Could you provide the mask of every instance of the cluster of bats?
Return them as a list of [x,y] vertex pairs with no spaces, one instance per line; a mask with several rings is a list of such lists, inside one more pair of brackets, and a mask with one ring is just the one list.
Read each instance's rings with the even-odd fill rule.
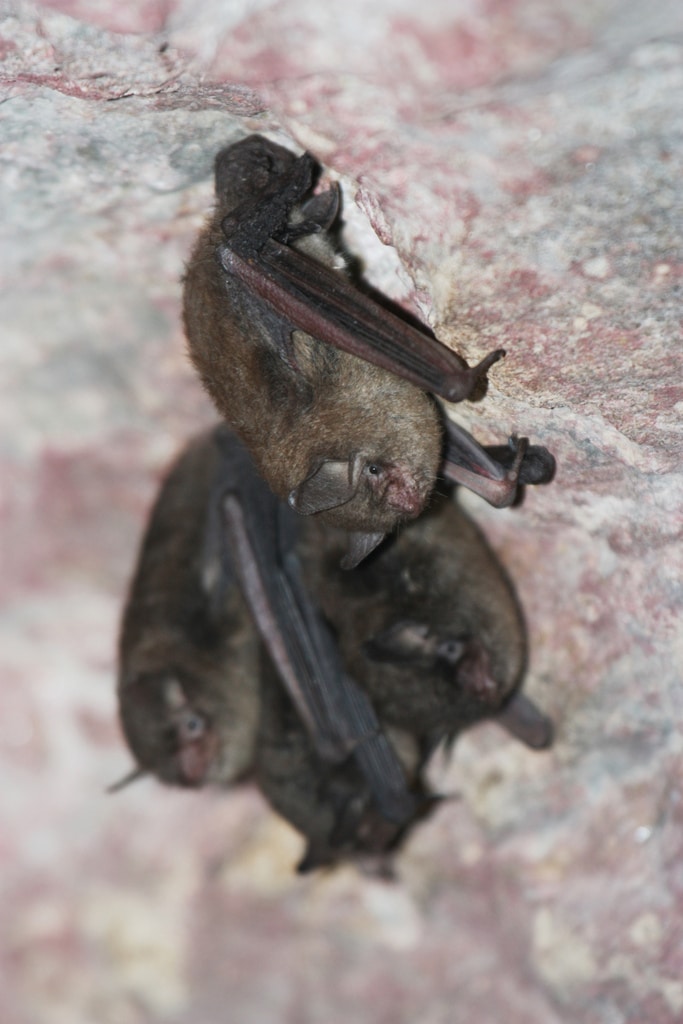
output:
[[301,872],[348,857],[384,859],[436,802],[424,773],[433,750],[481,718],[492,718],[527,745],[540,749],[551,743],[552,723],[519,689],[525,666],[525,628],[512,586],[482,536],[451,495],[455,483],[469,488],[500,508],[514,502],[522,485],[548,482],[555,462],[548,450],[518,438],[486,449],[446,416],[435,395],[452,402],[468,398],[503,352],[496,349],[473,368],[424,329],[397,315],[353,278],[334,238],[339,209],[339,189],[315,190],[319,168],[309,153],[299,156],[255,134],[219,152],[215,167],[216,206],[189,260],[184,289],[184,319],[191,360],[222,418],[219,425],[189,442],[164,481],[151,514],[125,608],[120,639],[118,695],[122,727],[137,766],[130,777],[149,772],[170,785],[229,785],[254,778],[270,804],[305,837]]

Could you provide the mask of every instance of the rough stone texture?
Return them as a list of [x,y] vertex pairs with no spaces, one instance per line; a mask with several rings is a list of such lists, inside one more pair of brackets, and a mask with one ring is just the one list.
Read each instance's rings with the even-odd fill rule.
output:
[[[673,1024],[683,1019],[683,735],[681,592],[681,357],[683,9],[679,1],[575,0],[348,0],[342,5],[284,2],[56,0],[41,7],[2,4],[0,138],[2,521],[0,747],[0,1002],[3,1024],[132,1024],[169,1022],[459,1024],[504,1020],[510,1024]],[[556,482],[506,513],[469,501],[514,576],[527,612],[532,648],[528,688],[559,724],[555,749],[540,755],[523,750],[489,724],[471,732],[433,773],[441,788],[458,796],[416,833],[399,859],[396,885],[362,877],[351,867],[305,880],[291,874],[300,844],[248,787],[227,796],[166,791],[149,781],[109,798],[102,790],[130,765],[115,723],[113,655],[119,610],[144,516],[167,458],[211,413],[185,358],[178,316],[182,263],[210,200],[212,154],[232,134],[256,129],[309,146],[344,183],[351,244],[367,258],[369,276],[472,358],[501,343],[509,350],[482,402],[455,410],[486,441],[516,430],[552,447],[560,462]]]

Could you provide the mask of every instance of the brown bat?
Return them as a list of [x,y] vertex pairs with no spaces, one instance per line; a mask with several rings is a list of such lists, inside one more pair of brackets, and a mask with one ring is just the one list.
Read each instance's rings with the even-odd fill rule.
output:
[[227,784],[237,781],[251,770],[259,716],[258,681],[261,645],[234,575],[229,576],[206,542],[210,527],[209,497],[214,486],[221,455],[206,435],[192,441],[171,470],[157,497],[141,546],[123,617],[119,645],[118,699],[122,728],[140,771],[155,773],[164,782],[180,785]]
[[274,810],[288,821],[306,840],[306,851],[297,868],[300,874],[350,858],[375,874],[390,875],[392,857],[414,826],[428,814],[439,799],[431,794],[422,776],[423,758],[418,744],[406,731],[388,730],[389,737],[398,754],[416,800],[414,816],[401,824],[391,822],[381,814],[364,777],[352,759],[333,765],[320,758],[270,664],[265,664],[261,679],[262,705],[255,764],[255,778],[262,792]]
[[302,584],[290,525],[299,518],[275,498],[257,474],[243,445],[223,426],[194,440],[172,468],[158,495],[142,545],[123,619],[120,641],[118,696],[123,729],[140,771],[150,771],[169,784],[200,785],[207,782],[230,784],[252,769],[261,704],[260,687],[262,644],[267,650],[317,758],[332,765],[351,760],[376,804],[377,813],[400,825],[411,819],[417,806],[407,787],[400,761],[381,729],[369,699],[345,673],[334,641]]
[[552,741],[552,724],[519,689],[526,664],[526,635],[521,612],[512,585],[480,532],[452,498],[442,495],[418,521],[408,526],[352,573],[342,572],[337,565],[344,535],[332,539],[333,531],[313,521],[303,534],[298,549],[304,565],[306,582],[333,627],[348,671],[362,682],[384,724],[406,729],[429,750],[443,739],[452,739],[461,729],[482,718],[491,717],[530,747],[543,748]]
[[[339,210],[339,189],[311,193],[318,167],[309,153],[300,157],[256,134],[224,149],[216,158],[216,206],[190,257],[184,287],[184,320],[191,359],[220,414],[236,429],[271,488],[302,515],[316,514],[349,532],[346,568],[358,564],[399,522],[416,517],[427,504],[444,452],[442,413],[428,391],[456,402],[468,396],[489,367],[505,353],[497,349],[473,368],[422,328],[416,328],[352,284],[329,232]],[[516,452],[503,468],[492,461],[465,431],[447,429],[445,474],[497,504],[511,504],[519,483],[545,482],[552,474],[550,453],[542,472],[527,472],[526,441],[514,442]]]
[[[432,804],[417,768],[416,744],[401,736],[398,757],[381,731],[364,695],[344,678],[340,696],[352,698],[350,707],[337,693],[339,661],[329,636],[301,586],[285,523],[295,517],[284,507],[284,538],[278,538],[273,510],[279,505],[256,475],[242,446],[223,426],[194,440],[177,460],[160,489],[142,545],[123,620],[120,642],[119,704],[123,729],[138,766],[123,782],[150,771],[169,784],[228,786],[254,774],[270,804],[307,838],[307,851],[298,869],[304,871],[350,857],[376,861],[386,869],[389,855]],[[295,704],[282,686],[283,664],[285,677],[303,673],[305,695],[314,698],[314,709]],[[256,519],[257,531],[239,532],[234,525],[246,526],[241,510]],[[403,771],[410,773],[410,793],[407,801]],[[326,715],[337,715],[332,729],[326,730]],[[322,737],[310,733],[322,728]]]
[[[273,523],[271,494],[253,473],[246,451],[224,427],[195,439],[176,463],[160,491],[141,550],[121,633],[119,697],[123,728],[139,767],[170,783],[195,786],[210,782],[227,785],[253,773],[270,803],[306,837],[308,846],[300,871],[349,857],[386,857],[433,803],[420,772],[434,744],[483,716],[491,715],[533,747],[550,742],[550,723],[516,688],[523,668],[525,635],[509,584],[478,533],[453,504],[445,502],[354,573],[341,573],[335,564],[343,536],[314,522],[293,518],[282,504],[285,526],[274,553],[270,540],[234,531],[235,516],[228,499],[238,496],[237,510],[255,518],[259,536]],[[312,586],[320,590],[349,671],[356,665],[381,711],[382,728],[342,669],[341,698],[336,651],[301,583],[294,545],[297,531],[305,534],[298,544]],[[312,699],[312,711],[297,691],[297,669],[305,680],[302,693]],[[257,630],[241,594],[240,582],[259,626]],[[266,572],[285,588],[279,594]],[[309,665],[324,669],[315,679]],[[234,553],[240,543],[248,556]],[[325,716],[337,716],[331,728]]]

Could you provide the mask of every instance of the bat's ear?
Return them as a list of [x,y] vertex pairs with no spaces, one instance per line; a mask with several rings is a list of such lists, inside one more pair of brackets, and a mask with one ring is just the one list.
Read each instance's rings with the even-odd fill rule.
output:
[[430,631],[428,623],[411,620],[400,620],[371,637],[364,645],[366,653],[371,660],[379,662],[404,662],[410,658],[421,657],[428,652],[430,645]]
[[338,215],[340,203],[340,192],[338,184],[334,183],[326,191],[316,194],[301,205],[301,212],[304,222],[322,231],[329,229]]
[[353,463],[346,461],[336,461],[331,460],[323,462],[300,484],[289,494],[288,500],[289,506],[302,515],[310,515],[338,507],[347,503],[354,497],[358,486],[357,474],[353,470]]
[[408,662],[418,663],[427,659],[455,667],[467,650],[467,640],[448,634],[440,635],[432,631],[427,622],[412,620],[401,620],[376,634],[364,645],[368,657],[373,661],[404,663]]
[[421,654],[426,646],[429,634],[429,624],[410,620],[401,620],[371,637],[364,645],[365,652],[371,660],[379,662],[403,662],[409,657],[417,652]]
[[352,569],[356,567],[381,543],[385,536],[385,533],[374,533],[350,532],[348,535],[348,546],[347,551],[340,564],[343,569]]

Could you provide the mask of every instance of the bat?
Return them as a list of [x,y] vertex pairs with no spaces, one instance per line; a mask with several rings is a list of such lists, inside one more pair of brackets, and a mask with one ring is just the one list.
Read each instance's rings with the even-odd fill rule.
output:
[[[195,439],[175,463],[161,487],[142,544],[123,619],[120,642],[119,704],[123,729],[138,766],[133,776],[148,770],[169,784],[192,786],[212,784],[227,786],[255,775],[268,801],[307,837],[308,848],[299,870],[304,871],[350,856],[386,858],[429,804],[422,781],[410,783],[418,798],[407,803],[390,788],[389,814],[385,816],[387,779],[394,786],[395,762],[386,756],[387,742],[382,734],[379,745],[353,735],[354,721],[344,723],[344,707],[323,693],[322,699],[341,720],[337,733],[352,742],[338,757],[327,736],[321,744],[311,737],[311,723],[286,693],[274,663],[288,660],[288,649],[277,629],[298,629],[304,652],[315,640],[314,611],[289,563],[284,578],[294,586],[285,596],[297,613],[281,625],[282,610],[277,601],[268,610],[276,621],[266,630],[277,642],[264,642],[253,620],[254,581],[247,581],[248,599],[243,599],[243,562],[257,579],[266,568],[276,578],[280,570],[276,554],[287,562],[292,552],[274,551],[275,535],[258,542],[248,558],[233,558],[233,549],[221,542],[235,524],[225,512],[235,492],[256,522],[257,536],[272,530],[274,497],[250,469],[249,459],[239,442],[222,427]],[[268,605],[274,589],[263,579],[261,599]],[[253,538],[235,533],[233,542],[249,549]],[[362,715],[367,701],[354,691]],[[377,784],[373,771],[382,773]]]
[[[504,352],[496,349],[473,368],[427,332],[398,317],[351,282],[330,232],[339,210],[339,191],[311,192],[319,168],[309,153],[300,157],[260,136],[251,135],[219,152],[215,166],[216,206],[191,255],[184,281],[183,314],[190,358],[220,414],[239,433],[260,472],[277,495],[302,515],[315,515],[348,531],[345,567],[357,566],[399,523],[417,517],[428,502],[444,452],[444,416],[431,394],[458,401],[466,397]],[[526,453],[520,449],[519,459],[502,467],[468,434],[447,431],[446,477],[477,490],[488,500],[511,504],[525,475]]]
[[[519,676],[523,638],[519,615],[501,571],[477,534],[463,530],[458,507],[446,504],[404,533],[414,536],[406,555],[404,535],[351,575],[339,571],[336,562],[340,533],[292,516],[282,503],[285,529],[273,532],[272,495],[254,473],[247,453],[231,433],[222,426],[193,440],[175,463],[160,490],[140,551],[121,630],[119,696],[122,726],[139,768],[175,785],[229,784],[255,777],[270,804],[307,838],[307,850],[298,870],[305,871],[351,857],[386,868],[390,856],[436,801],[421,776],[429,753],[445,733],[448,737],[488,713],[529,744],[541,747],[550,741],[550,722],[518,691],[508,698]],[[355,664],[391,721],[382,719],[379,747],[367,732],[344,750],[334,750],[335,739],[353,737],[356,720],[341,703],[324,699],[340,720],[328,736],[319,708],[310,719],[282,680],[281,664],[289,658],[305,672],[308,644],[330,645],[329,631],[316,640],[321,622],[299,572],[299,555],[305,559],[307,581],[321,576],[330,595],[329,613],[340,649],[347,651],[347,671]],[[503,591],[483,601],[489,617],[483,626],[474,612],[475,631],[464,627],[449,589],[454,577],[473,592],[478,572],[485,585]],[[433,623],[404,617],[425,613],[424,597],[411,577],[411,562],[436,570],[433,603],[443,598],[445,609],[432,608]],[[256,534],[233,532],[227,499],[237,495],[239,508],[256,521]],[[352,629],[374,608],[370,630],[345,637],[339,630]],[[263,622],[260,599],[272,618],[265,641],[255,622]],[[271,584],[282,576],[289,589],[280,601]],[[291,655],[298,642],[287,644],[288,629],[301,638],[303,653]],[[391,593],[390,600],[375,577],[377,565]],[[255,575],[260,593],[243,578],[247,571]],[[401,774],[397,786],[396,761],[386,757],[387,747],[397,758]],[[455,531],[457,557],[450,556],[451,531]],[[445,543],[446,570],[435,548]],[[463,567],[471,550],[475,561],[468,574]],[[391,580],[398,574],[406,584],[404,591]],[[334,605],[351,599],[351,607],[341,610]],[[249,552],[246,559],[235,552],[240,545]],[[396,701],[408,701],[406,709],[396,711]],[[454,692],[444,697],[451,675]],[[360,587],[344,593],[354,578]],[[318,685],[331,685],[324,673]],[[323,743],[315,731],[322,722]],[[334,646],[326,652],[334,664]]]
[[271,664],[266,663],[261,678],[263,697],[254,773],[259,788],[273,809],[290,823],[306,840],[306,850],[296,870],[303,873],[351,859],[374,874],[390,876],[392,857],[415,825],[433,809],[439,798],[431,794],[422,774],[423,763],[418,744],[408,733],[398,730],[387,730],[393,746],[396,750],[416,801],[416,811],[412,818],[400,824],[390,821],[378,812],[376,803],[362,774],[351,758],[340,764],[325,762],[317,753],[293,705],[279,683]]
[[120,638],[118,695],[122,728],[140,771],[151,771],[164,781],[177,785],[232,784],[252,771],[261,705],[260,684],[262,645],[267,650],[320,762],[338,765],[351,759],[376,803],[376,813],[401,826],[413,816],[416,806],[397,756],[382,730],[367,696],[345,672],[334,640],[302,583],[291,524],[299,518],[277,499],[256,473],[248,453],[227,427],[222,426],[194,440],[175,463],[161,488],[144,537],[123,618]]
[[552,742],[552,722],[519,690],[526,665],[526,634],[522,614],[512,584],[479,530],[450,495],[440,495],[418,520],[399,532],[352,573],[342,572],[337,564],[344,537],[313,521],[298,544],[306,583],[333,628],[348,671],[362,682],[384,726],[408,730],[428,751],[444,740],[451,742],[462,729],[483,718],[492,718],[531,748],[544,748]]
[[209,502],[220,463],[219,452],[206,434],[191,443],[171,469],[156,499],[142,543],[122,619],[119,641],[118,701],[122,729],[138,767],[136,774],[149,771],[170,785],[198,786],[208,783],[227,786],[247,776],[251,770],[259,716],[258,676],[260,660],[260,643],[234,574],[230,575],[214,556],[207,541],[210,517]]

